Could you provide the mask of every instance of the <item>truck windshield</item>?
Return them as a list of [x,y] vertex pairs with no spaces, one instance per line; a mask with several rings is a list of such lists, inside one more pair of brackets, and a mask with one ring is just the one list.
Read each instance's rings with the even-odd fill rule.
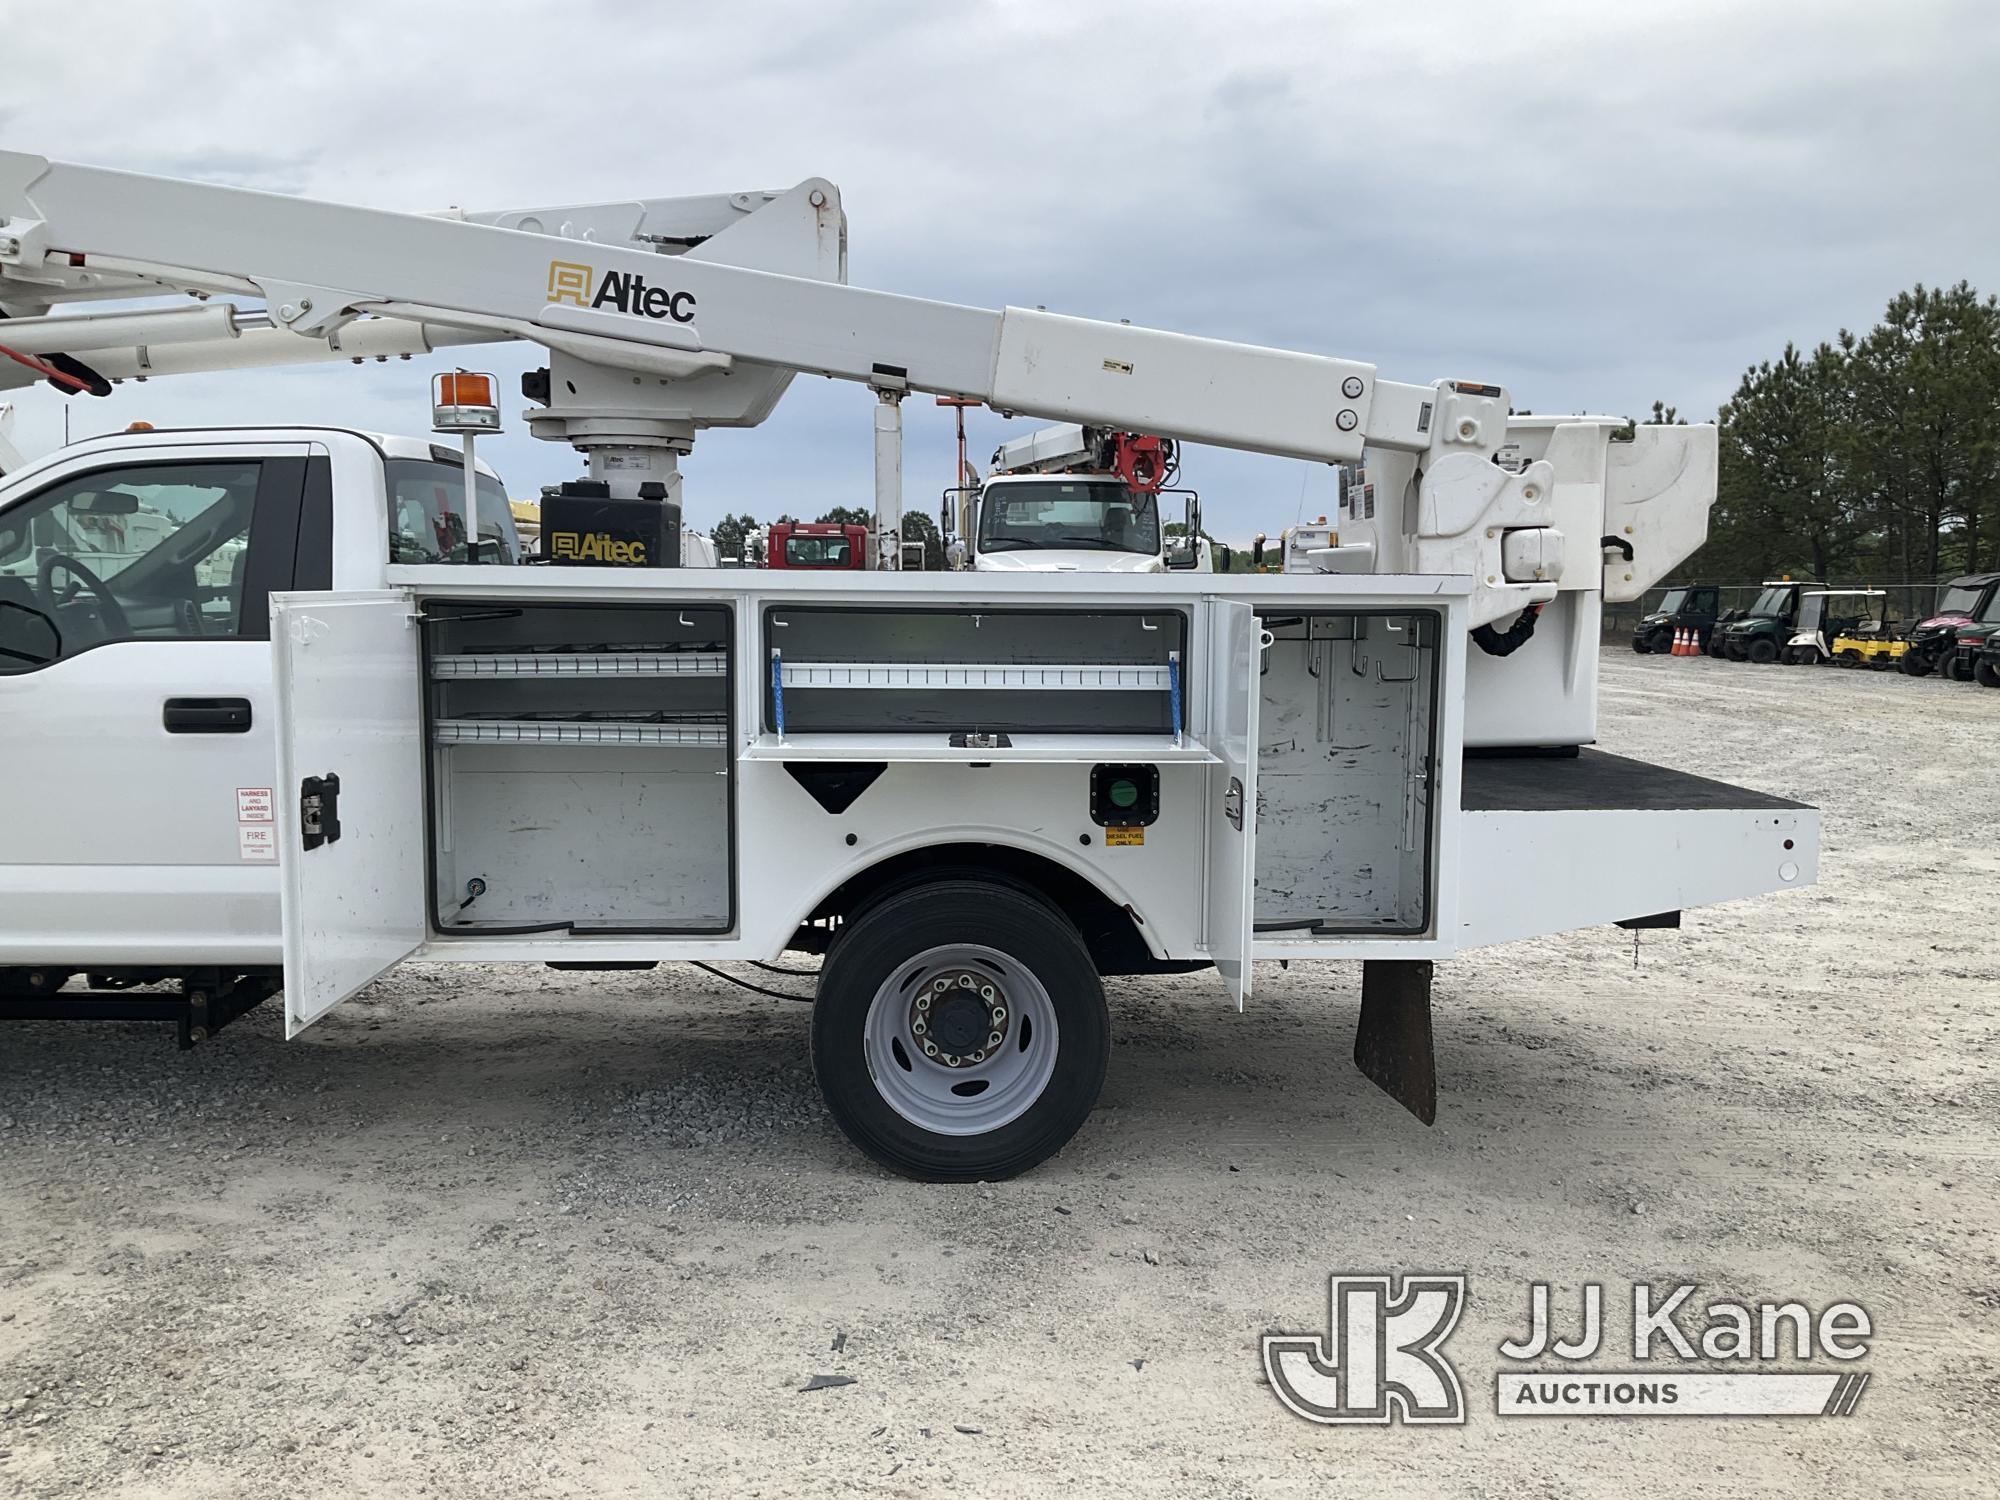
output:
[[1946,589],[1938,602],[1935,613],[1939,615],[1955,614],[1970,616],[1979,602],[1980,589],[1975,587],[1955,586]]
[[1776,617],[1784,614],[1791,595],[1790,587],[1779,586],[1765,589],[1749,609],[1749,616]]
[[1660,602],[1657,612],[1670,615],[1678,614],[1686,603],[1687,593],[1686,589],[1676,589],[1668,592]]
[[1154,497],[1115,481],[1052,479],[1044,482],[1010,483],[989,489],[981,500],[978,539],[979,551],[1093,549],[1155,555],[1160,551],[1160,527]]
[[827,568],[844,569],[853,567],[853,550],[846,535],[794,535],[787,537],[785,544],[786,566],[798,568]]
[[[388,496],[390,562],[420,564],[467,562],[463,467],[434,461],[391,458],[383,463]],[[521,560],[519,543],[505,489],[493,475],[478,476],[477,503],[481,561],[511,563]]]

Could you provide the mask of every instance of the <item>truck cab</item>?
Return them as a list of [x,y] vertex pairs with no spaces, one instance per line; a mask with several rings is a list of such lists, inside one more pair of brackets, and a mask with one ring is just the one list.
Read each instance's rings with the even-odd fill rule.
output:
[[1199,507],[1191,503],[1180,536],[1168,536],[1157,493],[1134,487],[1115,474],[995,475],[983,482],[973,503],[965,561],[976,571],[1019,572],[1161,573],[1170,570],[1210,571],[1209,550],[1199,531]]
[[872,538],[868,527],[857,524],[790,522],[776,522],[769,527],[767,547],[768,566],[775,569],[866,570],[871,562]]
[[[129,980],[199,967],[251,970],[280,964],[279,862],[272,811],[277,754],[269,595],[274,591],[380,589],[387,565],[466,562],[464,469],[458,451],[426,441],[312,427],[129,432],[80,442],[0,477],[0,765],[0,908],[0,992],[48,989],[73,972],[119,972]],[[484,562],[519,560],[519,542],[499,477],[479,466],[477,514]]]

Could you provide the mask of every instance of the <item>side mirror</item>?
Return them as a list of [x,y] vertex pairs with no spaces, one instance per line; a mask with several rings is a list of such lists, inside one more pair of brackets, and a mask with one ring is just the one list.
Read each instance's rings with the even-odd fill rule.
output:
[[1227,543],[1215,543],[1214,547],[1215,559],[1215,570],[1224,573],[1232,572],[1233,564],[1233,550]]

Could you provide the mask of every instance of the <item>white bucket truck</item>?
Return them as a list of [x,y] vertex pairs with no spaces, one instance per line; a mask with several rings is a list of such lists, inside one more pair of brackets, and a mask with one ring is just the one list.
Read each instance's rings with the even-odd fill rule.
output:
[[[1374,528],[1349,520],[1340,544],[1373,548],[1370,567],[1320,574],[797,573],[674,567],[504,566],[506,504],[478,505],[497,532],[472,566],[421,492],[462,493],[462,472],[427,444],[309,428],[128,434],[70,447],[0,482],[0,1008],[12,1014],[176,1013],[192,1035],[280,988],[293,1034],[405,959],[607,965],[824,953],[811,1034],[817,1075],[836,1121],[877,1162],[923,1179],[999,1178],[1046,1159],[1089,1115],[1109,1056],[1102,976],[1213,966],[1218,1001],[1247,1002],[1257,961],[1362,960],[1358,1064],[1425,1121],[1435,1114],[1430,965],[1465,949],[1598,923],[1674,924],[1683,908],[1809,883],[1816,870],[1818,815],[1798,804],[1590,749],[1600,601],[1637,595],[1700,541],[1715,484],[1712,429],[1644,428],[1628,443],[1598,418],[1510,420],[1502,389],[1391,383],[1364,364],[1038,313],[951,306],[844,286],[845,221],[830,183],[774,193],[428,219],[0,156],[0,345],[87,387],[144,374],[529,338],[551,351],[528,420],[587,456],[586,501],[678,500],[678,460],[703,426],[755,424],[800,369],[865,383],[889,412],[913,389],[1044,417],[1368,467],[1378,487]],[[115,569],[96,569],[78,524],[153,511],[173,530]],[[106,298],[166,292],[259,301],[270,324],[215,301],[160,313],[92,312]],[[878,525],[897,533],[900,420],[877,419]],[[132,997],[126,985],[177,978],[176,996]],[[1517,469],[1490,460],[1509,441],[1530,454]],[[235,540],[227,578],[200,570]]]

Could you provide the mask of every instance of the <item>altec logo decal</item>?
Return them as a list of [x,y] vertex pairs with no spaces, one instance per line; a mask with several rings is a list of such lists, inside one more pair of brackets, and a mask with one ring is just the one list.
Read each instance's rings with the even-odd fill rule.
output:
[[550,261],[546,301],[595,310],[611,309],[622,313],[684,324],[693,321],[696,299],[693,293],[651,286],[637,273],[610,271],[600,278],[593,267],[579,263]]

